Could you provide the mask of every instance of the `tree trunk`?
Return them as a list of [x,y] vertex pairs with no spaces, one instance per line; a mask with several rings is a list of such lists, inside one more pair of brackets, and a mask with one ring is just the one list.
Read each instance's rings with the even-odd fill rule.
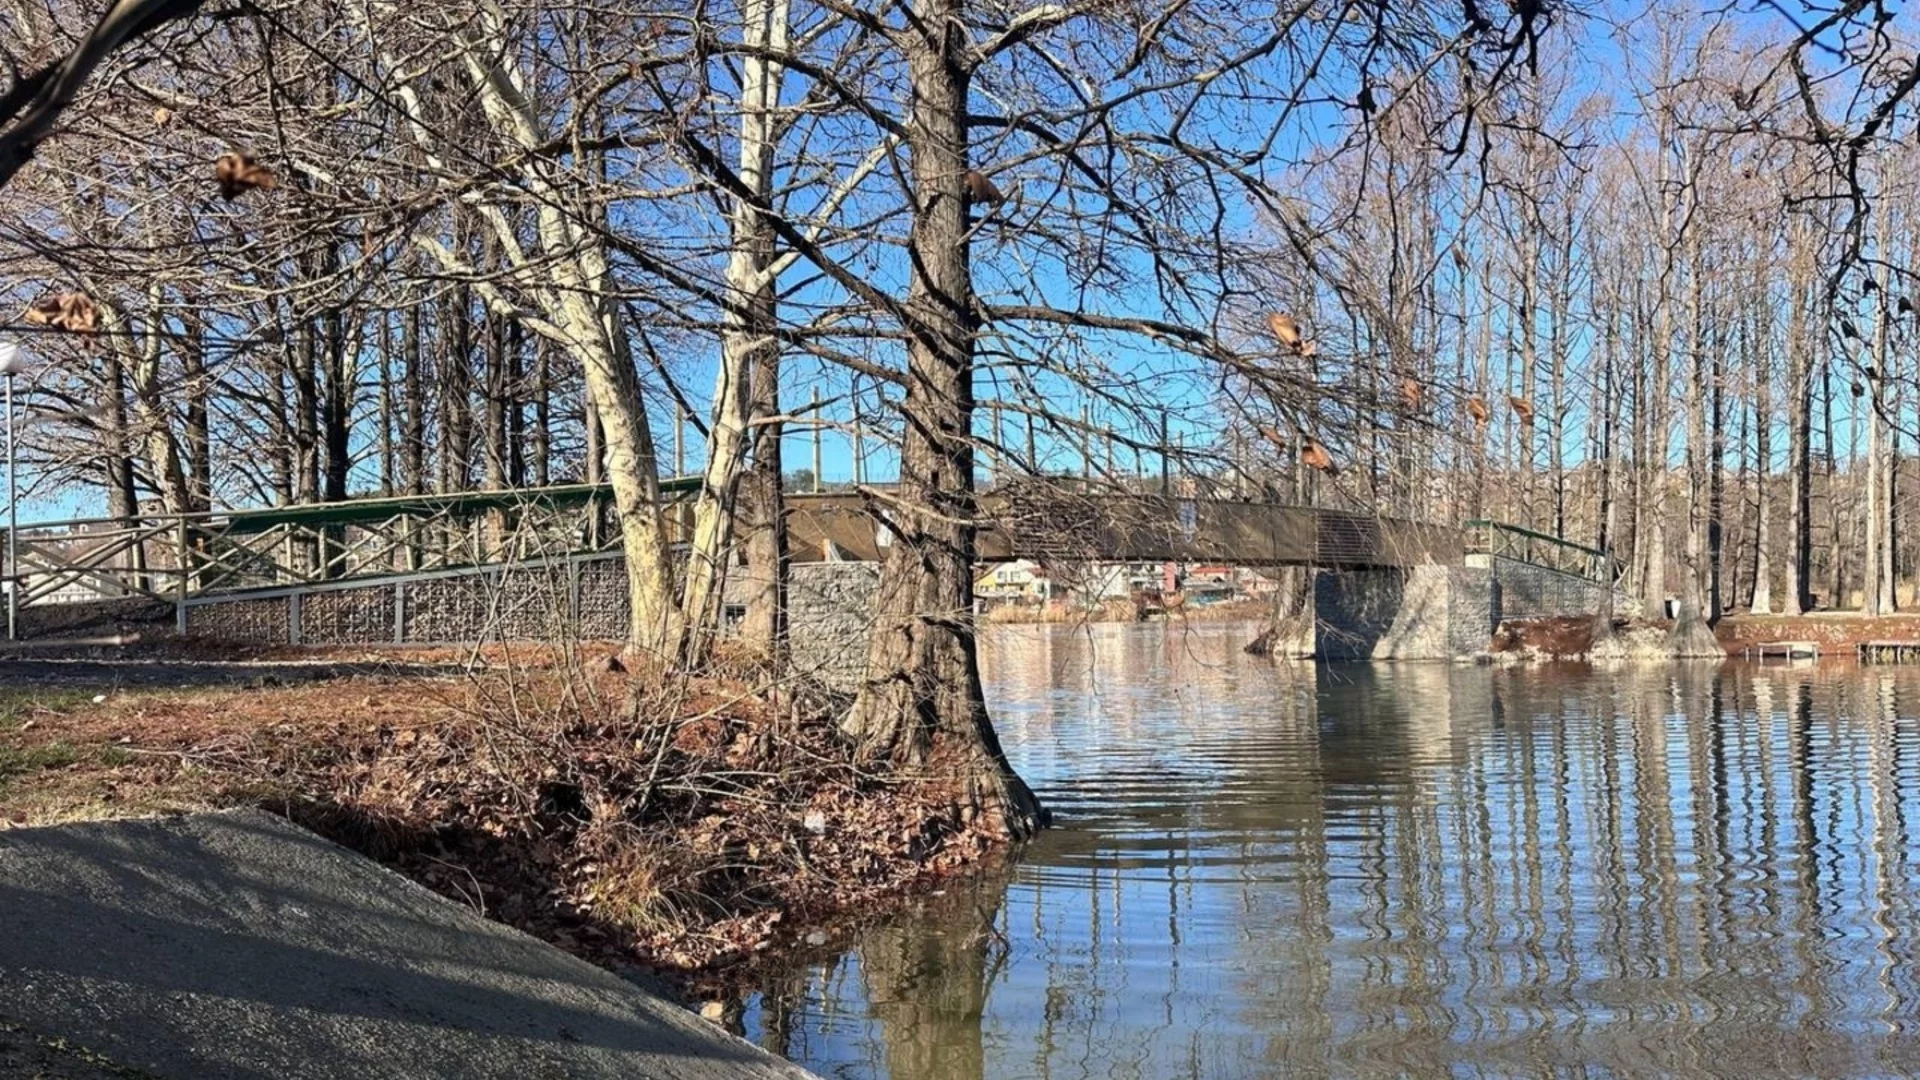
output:
[[533,395],[534,420],[531,443],[531,482],[539,488],[551,485],[552,449],[553,445],[552,368],[551,347],[536,338]]
[[121,313],[109,313],[121,321],[126,333],[125,340],[133,355],[130,377],[133,400],[151,480],[160,496],[163,512],[179,514],[189,512],[191,500],[178,442],[172,428],[172,417],[161,395],[160,370],[166,334],[162,321],[165,296],[158,283],[149,286],[147,297],[147,323],[144,337],[137,335]]
[[1764,287],[1768,277],[1764,262],[1757,274],[1753,295],[1760,298],[1750,314],[1754,388],[1754,420],[1755,442],[1753,471],[1755,488],[1754,579],[1749,611],[1753,614],[1764,615],[1772,613],[1772,501],[1770,497],[1773,409],[1772,401],[1773,349],[1772,321]]
[[426,491],[426,415],[424,359],[421,338],[422,309],[416,305],[406,312],[403,323],[402,355],[405,367],[403,376],[404,416],[403,436],[400,456],[405,488],[408,494],[419,495]]
[[[580,193],[557,181],[542,165],[532,160],[515,174],[535,204],[535,234],[546,274],[540,280],[538,260],[511,266],[522,290],[538,294],[547,316],[538,329],[579,361],[590,400],[602,426],[606,468],[613,493],[629,586],[629,649],[656,664],[669,665],[679,656],[682,625],[675,593],[670,538],[660,500],[656,454],[642,390],[610,286],[611,272],[604,239],[593,231],[593,212]],[[473,87],[492,127],[531,155],[548,141],[522,71],[503,58],[496,45],[511,34],[504,9],[491,0],[482,0],[464,34],[460,47]],[[520,246],[513,221],[497,206],[483,205],[480,209],[503,248]]]
[[1811,404],[1812,384],[1807,323],[1810,317],[1808,294],[1811,284],[1811,239],[1803,222],[1794,229],[1795,248],[1789,282],[1791,320],[1788,335],[1789,533],[1784,553],[1784,614],[1799,615],[1810,609],[1811,497]]
[[1834,430],[1834,422],[1832,365],[1830,361],[1821,364],[1821,400],[1828,531],[1827,535],[1826,606],[1828,610],[1837,610],[1847,604],[1845,566],[1846,547],[1843,508],[1837,466],[1838,453]]
[[[1876,290],[1867,298],[1875,307],[1873,361],[1865,380],[1867,412],[1866,480],[1861,518],[1864,525],[1863,611],[1870,616],[1896,611],[1892,521],[1894,471],[1891,450],[1890,363],[1891,314],[1886,290]],[[1889,208],[1884,198],[1875,216],[1879,219],[1876,246],[1883,258],[1889,256]],[[1897,282],[1889,279],[1888,286],[1897,287]]]
[[[682,659],[690,668],[705,665],[721,623],[722,601],[743,472],[754,440],[748,426],[754,397],[753,374],[762,368],[763,352],[778,354],[773,225],[753,204],[772,195],[776,144],[775,109],[779,103],[782,69],[759,54],[762,49],[785,50],[789,7],[785,0],[748,0],[742,5],[743,40],[751,52],[742,64],[739,181],[754,199],[736,198],[730,208],[731,248],[726,274],[729,308],[725,311],[721,361],[717,373],[705,476],[694,510],[693,535],[680,609],[687,628]],[[757,594],[766,586],[758,581],[752,587]],[[767,628],[761,625],[755,635],[765,637]]]
[[972,286],[966,194],[968,93],[973,47],[961,18],[961,0],[918,0],[909,28],[902,30],[914,90],[909,139],[912,209],[906,391],[898,493],[886,510],[896,535],[883,566],[866,674],[844,728],[872,754],[952,765],[965,807],[1014,838],[1029,835],[1042,823],[1038,801],[1007,763],[987,714],[978,664],[972,594],[977,515],[972,456],[973,368],[977,319]]
[[1706,471],[1714,466],[1708,459],[1705,318],[1703,298],[1705,270],[1696,233],[1692,246],[1689,301],[1689,358],[1686,381],[1687,428],[1686,433],[1687,527],[1681,607],[1667,642],[1676,657],[1723,656],[1707,623],[1706,600],[1707,494]]
[[[351,464],[352,411],[358,386],[357,350],[348,347],[344,314],[338,306],[332,306],[321,316],[320,325],[324,332],[322,365],[323,395],[322,420],[325,452],[324,501],[337,502],[347,499]],[[338,263],[338,252],[329,248],[328,269],[332,273]]]
[[439,373],[440,487],[443,492],[464,492],[470,483],[472,415],[471,389],[472,379],[472,300],[467,290],[463,288],[454,293],[443,309],[442,358]]
[[204,345],[204,325],[195,321],[189,337],[181,343],[183,371],[187,384],[187,402],[185,418],[185,443],[191,511],[202,512],[212,508],[212,437],[210,399],[212,395]]
[[752,462],[741,483],[739,506],[745,554],[745,613],[740,632],[742,646],[768,659],[777,666],[783,662],[787,631],[787,589],[790,559],[782,482],[781,424],[768,420],[779,413],[779,351],[766,349],[759,354],[752,377],[753,396],[751,414],[755,422]]

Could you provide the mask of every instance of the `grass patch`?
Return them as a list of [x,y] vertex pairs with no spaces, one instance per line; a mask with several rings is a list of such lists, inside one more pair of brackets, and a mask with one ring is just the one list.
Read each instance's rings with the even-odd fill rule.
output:
[[83,754],[70,744],[56,742],[32,746],[18,746],[0,745],[0,787],[16,778],[37,772],[68,767],[81,760]]
[[60,714],[91,702],[97,691],[91,690],[64,690],[48,688],[34,688],[22,690],[0,690],[0,732],[16,730],[42,714]]

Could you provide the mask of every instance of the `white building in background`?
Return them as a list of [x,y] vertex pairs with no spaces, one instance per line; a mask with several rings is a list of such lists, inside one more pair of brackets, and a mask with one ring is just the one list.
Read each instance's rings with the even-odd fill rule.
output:
[[1025,559],[996,564],[976,578],[974,590],[976,597],[984,600],[1044,603],[1054,598],[1054,584],[1041,565],[1033,561]]

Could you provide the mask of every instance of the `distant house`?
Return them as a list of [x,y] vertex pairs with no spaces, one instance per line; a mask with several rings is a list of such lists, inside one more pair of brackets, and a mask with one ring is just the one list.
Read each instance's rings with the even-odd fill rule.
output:
[[1252,568],[1240,567],[1235,570],[1234,578],[1237,596],[1254,599],[1264,599],[1272,596],[1279,588],[1278,581]]
[[1040,564],[1030,560],[1015,560],[1010,562],[995,564],[976,578],[974,590],[976,597],[982,600],[1001,602],[1043,603],[1053,599],[1055,590],[1053,579]]
[[1157,563],[1093,563],[1085,565],[1080,571],[1075,592],[1082,603],[1095,604],[1108,600],[1130,599],[1142,593],[1156,593],[1164,590],[1164,569]]

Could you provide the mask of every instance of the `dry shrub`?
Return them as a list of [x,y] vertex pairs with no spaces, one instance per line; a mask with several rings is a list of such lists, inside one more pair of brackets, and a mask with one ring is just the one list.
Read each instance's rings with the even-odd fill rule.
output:
[[515,671],[474,677],[464,706],[440,710],[414,726],[342,724],[326,737],[271,742],[234,758],[239,790],[278,799],[301,822],[386,862],[443,893],[585,955],[670,969],[709,971],[748,960],[790,928],[902,894],[916,882],[974,863],[996,845],[963,819],[965,779],[929,766],[911,772],[860,761],[837,733],[835,701],[821,693],[714,678],[649,681],[576,671]]
[[1067,624],[1125,622],[1138,622],[1142,618],[1140,604],[1129,598],[1108,598],[1091,607],[1059,603],[1039,605],[1009,604],[989,609],[984,616],[984,621],[990,624]]

